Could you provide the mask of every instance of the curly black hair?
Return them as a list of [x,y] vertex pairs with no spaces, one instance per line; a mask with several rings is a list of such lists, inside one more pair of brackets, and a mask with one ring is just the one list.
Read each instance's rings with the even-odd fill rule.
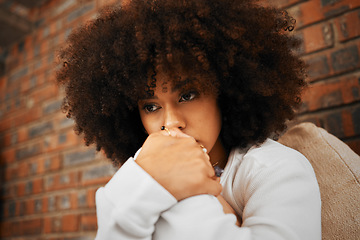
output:
[[[147,136],[143,129],[138,110],[137,103],[146,88],[148,93],[156,84],[156,70],[161,69],[174,76],[170,81],[176,81],[176,66],[201,76],[213,76],[198,79],[198,84],[206,91],[217,90],[219,106],[222,114],[222,129],[220,135],[223,144],[227,150],[236,147],[244,147],[250,144],[260,144],[274,133],[283,131],[286,127],[286,121],[294,117],[296,108],[301,104],[301,91],[306,85],[305,64],[294,52],[301,42],[286,30],[293,30],[293,21],[285,12],[275,8],[260,6],[253,0],[133,0],[128,4],[118,7],[108,7],[101,12],[97,18],[78,28],[69,36],[66,47],[60,51],[59,58],[63,64],[57,74],[57,82],[65,86],[66,94],[62,109],[75,120],[75,131],[79,134],[83,133],[87,145],[95,143],[98,151],[103,149],[107,156],[116,163],[122,163],[142,145]],[[149,83],[149,73],[155,82]]]

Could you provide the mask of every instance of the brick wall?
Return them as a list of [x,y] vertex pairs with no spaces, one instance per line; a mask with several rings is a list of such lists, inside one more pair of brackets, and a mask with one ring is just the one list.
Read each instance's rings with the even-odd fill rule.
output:
[[1,56],[5,61],[5,73],[0,79],[0,149],[1,199],[2,200],[0,239],[93,239],[96,232],[95,193],[96,189],[106,183],[115,171],[106,159],[99,154],[92,148],[85,148],[82,139],[75,135],[72,129],[73,123],[59,110],[63,94],[54,83],[56,50],[65,40],[71,30],[86,20],[95,16],[98,9],[110,1],[100,0],[68,0],[64,1],[50,0],[40,8],[28,11],[29,16],[39,26],[22,40],[1,52]]
[[[114,172],[113,168],[101,154],[95,152],[93,148],[84,147],[83,141],[72,132],[73,121],[66,119],[59,109],[63,93],[54,85],[55,51],[63,42],[71,30],[79,24],[95,16],[97,10],[113,0],[68,0],[64,1],[50,0],[40,8],[28,10],[28,14],[37,24],[37,28],[23,39],[9,47],[0,51],[0,59],[4,60],[3,73],[0,77],[0,152],[1,208],[0,239],[93,239],[96,232],[96,221],[94,195],[97,188],[107,182]],[[309,77],[310,87],[304,95],[304,104],[297,121],[310,121],[325,128],[348,143],[356,152],[360,154],[360,36],[360,0],[314,0],[310,1],[288,0],[269,0],[270,3],[286,9],[297,19],[297,30],[293,33],[305,40],[300,53],[309,65]]]
[[296,31],[294,33],[303,40],[303,44],[299,52],[308,65],[308,73],[310,86],[304,94],[303,99],[304,103],[297,120],[298,122],[309,121],[324,128],[344,141],[356,152],[360,154],[360,44],[360,0],[312,0],[308,1],[300,0],[267,0],[272,4],[286,9],[297,21]]

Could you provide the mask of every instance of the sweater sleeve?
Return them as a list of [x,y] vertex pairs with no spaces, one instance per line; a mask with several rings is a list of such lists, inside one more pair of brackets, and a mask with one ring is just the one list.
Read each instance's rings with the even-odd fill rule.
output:
[[242,227],[250,228],[253,236],[251,239],[264,239],[297,240],[306,239],[321,240],[321,203],[319,187],[312,166],[304,156],[298,152],[276,143],[271,147],[267,147],[256,149],[245,155],[242,163],[243,167],[239,168],[234,179],[234,183],[233,194],[239,204],[244,206],[242,215],[243,221]]
[[140,167],[135,162],[133,158],[129,158],[124,164],[115,174],[105,187],[100,188],[96,193],[96,207],[98,222],[98,229],[96,239],[99,240],[126,239],[130,240],[135,239],[139,240],[152,239],[152,235],[154,231],[155,225],[161,213],[176,204],[177,200]]
[[313,170],[307,159],[297,152],[281,148],[265,148],[252,150],[244,156],[240,165],[230,180],[233,187],[232,195],[236,203],[242,210],[242,227],[235,226],[236,218],[231,214],[224,214],[221,205],[214,196],[206,195],[201,195],[188,198],[179,202],[131,159],[126,162],[105,187],[98,190],[96,198],[99,230],[96,239],[149,239],[160,240],[169,239],[176,240],[181,239],[232,240],[236,239],[243,240],[297,240],[304,239],[321,240],[321,206],[318,185]]
[[161,216],[156,224],[156,230],[153,236],[153,240],[163,240],[167,239],[176,240],[220,240],[232,240],[236,239],[243,240],[247,240],[251,239],[251,233],[249,228],[241,228],[236,225],[236,217],[232,214],[225,214],[220,203],[217,198],[211,195],[198,195],[182,200],[165,212],[161,214]]
[[[243,240],[300,240],[304,239],[321,240],[321,210],[320,195],[317,182],[312,168],[307,159],[297,152],[290,150],[288,152],[281,147],[280,149],[272,149],[268,152],[266,148],[259,151],[255,150],[244,157],[242,164],[237,170],[234,178],[230,180],[233,186],[233,196],[243,210],[242,216],[243,220],[241,227],[235,225],[236,220],[234,215],[223,213],[221,205],[214,196],[202,195],[188,198],[180,202],[162,214],[157,224],[154,239],[169,239],[176,240],[181,239],[232,240],[236,239]],[[278,150],[283,153],[280,156]]]

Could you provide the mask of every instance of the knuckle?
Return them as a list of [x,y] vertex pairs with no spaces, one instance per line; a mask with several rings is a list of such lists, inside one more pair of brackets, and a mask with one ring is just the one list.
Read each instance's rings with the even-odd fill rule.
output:
[[195,187],[201,187],[204,183],[205,182],[206,182],[207,177],[202,174],[198,174],[196,178],[193,180],[195,180],[194,183]]
[[183,141],[190,146],[193,147],[195,146],[196,142],[193,138],[182,138]]

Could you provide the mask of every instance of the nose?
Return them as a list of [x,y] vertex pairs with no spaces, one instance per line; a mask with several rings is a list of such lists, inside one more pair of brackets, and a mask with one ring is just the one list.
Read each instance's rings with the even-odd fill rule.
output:
[[167,128],[175,128],[184,129],[186,126],[185,116],[183,114],[180,110],[175,107],[171,106],[169,106],[165,108],[164,115],[164,121],[163,126],[165,126]]

